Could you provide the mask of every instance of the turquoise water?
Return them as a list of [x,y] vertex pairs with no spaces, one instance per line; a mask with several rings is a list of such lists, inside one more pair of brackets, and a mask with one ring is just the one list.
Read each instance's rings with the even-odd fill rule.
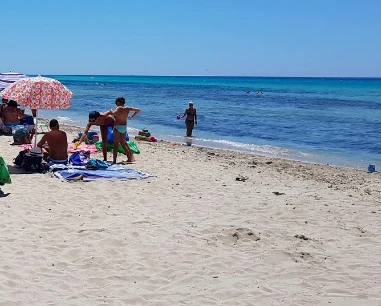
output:
[[[41,111],[41,116],[49,118],[58,117],[72,124],[85,126],[88,112],[92,110],[104,111],[114,107],[115,97],[125,96],[128,104],[142,109],[141,114],[129,122],[130,133],[142,128],[147,128],[160,139],[179,141],[186,141],[184,121],[176,120],[176,115],[183,113],[189,101],[193,99],[198,115],[198,124],[194,131],[194,144],[298,160],[366,169],[367,165],[372,163],[381,168],[381,144],[379,138],[381,127],[381,79],[331,78],[275,78],[247,77],[190,77],[138,76],[51,76],[63,82],[74,94],[71,108],[67,110]],[[263,95],[258,95],[256,91],[262,91]]]

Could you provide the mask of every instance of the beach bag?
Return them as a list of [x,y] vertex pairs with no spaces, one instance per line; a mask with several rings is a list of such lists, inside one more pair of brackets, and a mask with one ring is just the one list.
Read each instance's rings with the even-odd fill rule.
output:
[[113,127],[112,129],[112,127],[108,127],[107,141],[110,143],[113,143],[114,139]]
[[15,127],[12,132],[13,136],[13,143],[18,145],[25,144],[30,144],[31,142],[30,135],[28,130],[25,126],[21,125],[19,125]]
[[105,162],[98,159],[89,159],[86,165],[86,168],[90,170],[92,170],[105,169],[109,167],[109,164],[105,163]]
[[75,152],[70,156],[69,161],[70,163],[76,166],[84,166],[87,164],[88,160],[90,157],[90,151],[86,151],[83,150]]
[[26,117],[20,119],[20,124],[23,125],[34,125],[34,117],[29,115],[24,116]]
[[42,163],[43,158],[43,154],[35,148],[25,153],[23,157],[23,161],[21,167],[27,172],[38,172],[40,173],[44,171],[44,169]]
[[13,159],[13,162],[16,166],[21,167],[22,167],[22,164],[24,159],[24,155],[28,152],[30,151],[26,149],[21,151],[20,151],[16,158]]
[[[113,129],[112,127],[108,127],[108,132],[107,139],[108,143],[113,143],[114,141],[114,134]],[[126,135],[126,141],[129,141],[129,137],[127,132]]]

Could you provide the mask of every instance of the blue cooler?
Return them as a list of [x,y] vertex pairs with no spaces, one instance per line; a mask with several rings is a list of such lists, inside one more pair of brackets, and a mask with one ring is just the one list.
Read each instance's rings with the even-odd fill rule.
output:
[[375,165],[373,164],[369,164],[368,168],[368,172],[371,173],[375,172],[376,170]]

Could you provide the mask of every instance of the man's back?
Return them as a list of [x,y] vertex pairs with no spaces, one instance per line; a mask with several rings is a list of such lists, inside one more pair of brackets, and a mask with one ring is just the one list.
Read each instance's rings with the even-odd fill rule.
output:
[[62,160],[67,159],[68,156],[67,151],[68,147],[67,136],[65,132],[60,130],[53,130],[44,135],[45,140],[48,144],[49,148],[49,157],[55,160]]

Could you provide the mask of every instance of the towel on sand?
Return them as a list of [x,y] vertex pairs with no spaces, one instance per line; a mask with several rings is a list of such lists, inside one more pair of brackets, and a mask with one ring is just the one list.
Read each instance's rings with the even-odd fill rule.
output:
[[108,168],[103,170],[99,169],[99,170],[74,169],[71,168],[54,172],[54,175],[61,179],[70,180],[82,180],[87,181],[103,179],[114,180],[119,180],[140,179],[147,178],[151,176],[138,170],[128,168],[122,165],[113,165]]
[[[73,153],[77,151],[81,151],[82,150],[86,151],[90,151],[91,154],[93,154],[97,152],[97,149],[95,145],[94,144],[88,145],[84,143],[83,143],[76,149],[74,149],[74,145],[73,143],[69,143],[68,146],[68,152]],[[24,145],[19,145],[20,148],[27,149],[32,149],[33,147],[33,145],[29,144],[22,144]]]

